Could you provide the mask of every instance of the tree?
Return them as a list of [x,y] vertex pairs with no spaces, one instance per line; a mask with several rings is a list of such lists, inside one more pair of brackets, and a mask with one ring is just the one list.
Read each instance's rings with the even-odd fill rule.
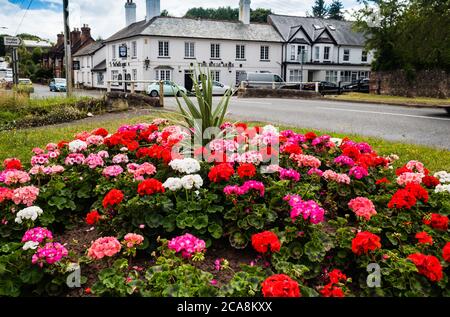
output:
[[344,7],[341,1],[339,0],[333,0],[333,1],[329,7],[328,10],[328,17],[329,19],[342,20],[344,19],[342,10]]
[[328,9],[325,3],[325,0],[315,0],[315,3],[312,8],[312,12],[314,17],[321,18],[325,18],[328,12]]
[[271,9],[258,8],[254,10],[251,10],[251,22],[267,23],[268,16],[273,13],[271,10]]
[[168,10],[165,9],[161,11],[160,16],[166,17],[170,17],[171,16],[168,11]]
[[[198,7],[189,9],[184,16],[188,18],[195,18],[215,20],[234,21],[238,21],[239,17],[239,9],[229,7],[220,7],[216,9],[212,8],[206,8]],[[258,8],[251,11],[251,22],[255,22],[266,23],[268,15],[273,13],[270,9]]]

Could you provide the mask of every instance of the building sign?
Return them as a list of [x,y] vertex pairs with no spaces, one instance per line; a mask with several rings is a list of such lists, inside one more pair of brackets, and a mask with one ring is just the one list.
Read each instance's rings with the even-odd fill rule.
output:
[[80,70],[80,61],[73,61],[73,70]]
[[20,46],[21,42],[21,39],[18,37],[10,37],[6,36],[5,38],[4,36],[4,45],[7,46],[11,46],[15,47]]
[[122,58],[126,58],[127,56],[127,48],[126,44],[122,44],[124,45],[119,46],[119,57]]

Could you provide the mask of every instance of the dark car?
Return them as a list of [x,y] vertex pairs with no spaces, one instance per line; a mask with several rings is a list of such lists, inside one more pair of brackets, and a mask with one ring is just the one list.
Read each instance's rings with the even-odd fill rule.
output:
[[[334,83],[325,81],[320,81],[319,84],[319,91],[325,91],[334,90],[338,90],[338,86]],[[316,88],[316,82],[313,82],[304,84],[303,85],[302,89],[305,90],[315,90]]]
[[365,79],[361,79],[353,82],[342,87],[343,91],[348,92],[356,92],[369,93],[369,84],[370,80],[366,78]]

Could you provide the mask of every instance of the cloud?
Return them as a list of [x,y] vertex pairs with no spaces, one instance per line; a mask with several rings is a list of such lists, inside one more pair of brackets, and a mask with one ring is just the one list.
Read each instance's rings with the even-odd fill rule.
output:
[[[25,12],[24,8],[28,2],[16,0],[14,4],[7,0],[0,0],[0,22],[0,27],[8,27],[5,33],[15,34],[17,29],[19,33],[32,33],[55,42],[57,33],[63,31],[63,20],[60,0],[36,0],[37,5],[27,12],[19,29],[18,28],[20,22]],[[126,0],[70,0],[71,15],[70,20],[71,28],[87,24],[91,27],[93,38],[101,37],[106,38],[113,34],[123,27],[125,22],[124,4]],[[274,13],[292,15],[304,15],[310,10],[315,0],[252,0],[252,8],[260,7],[273,9]],[[166,9],[171,15],[182,16],[191,7],[211,7],[216,8],[222,6],[238,7],[239,0],[191,0],[187,1],[173,0],[161,0],[161,10]],[[137,20],[145,19],[145,0],[135,0],[137,7]],[[355,7],[357,0],[344,0],[345,8]],[[19,7],[20,2],[24,5]]]

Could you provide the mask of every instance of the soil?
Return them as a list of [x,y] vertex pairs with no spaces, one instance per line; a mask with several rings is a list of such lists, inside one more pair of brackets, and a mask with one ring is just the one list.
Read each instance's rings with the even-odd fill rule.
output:
[[[224,247],[228,244],[224,241],[222,246],[209,247],[202,262],[190,262],[194,266],[213,275],[218,287],[228,283],[234,275],[234,273],[240,271],[242,265],[248,265],[257,258],[257,255],[252,249],[238,250],[231,247]],[[69,250],[72,262],[77,262],[79,257],[84,256],[87,250],[96,239],[103,236],[96,228],[83,223],[78,227],[74,229],[65,231],[64,233],[56,237],[56,241],[60,241]],[[83,284],[81,288],[75,288],[67,292],[64,296],[71,297],[89,297],[94,295],[86,293],[86,289],[92,287],[97,280],[98,273],[102,270],[111,266],[116,259],[114,258],[105,258],[100,261],[93,262],[89,264],[83,264],[81,268],[81,273],[82,277],[86,277],[87,281]],[[132,262],[132,266],[142,268],[145,270],[154,263],[154,259],[141,253],[138,257],[134,258]],[[215,271],[215,263],[216,259],[226,259],[229,263],[229,268],[219,271]]]

